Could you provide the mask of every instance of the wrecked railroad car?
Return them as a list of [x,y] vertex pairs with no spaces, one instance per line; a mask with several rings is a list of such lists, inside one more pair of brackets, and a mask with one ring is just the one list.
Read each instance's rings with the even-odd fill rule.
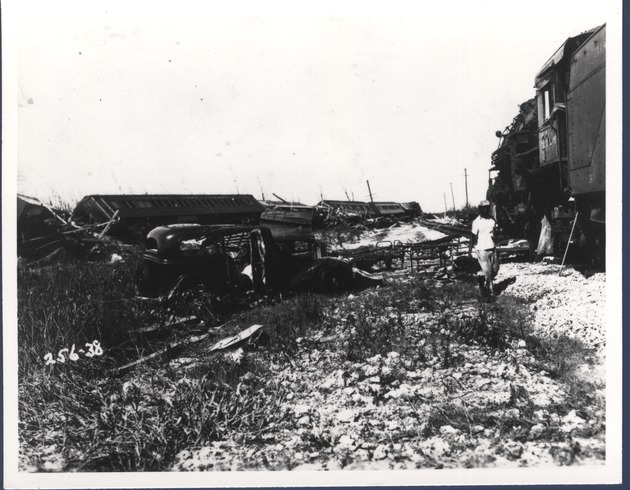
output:
[[258,223],[264,207],[250,194],[194,195],[155,195],[86,195],[77,205],[73,212],[72,219],[82,224],[104,223],[116,219],[114,225],[109,229],[108,234],[127,243],[141,243],[148,232],[156,226],[179,222],[183,223],[192,222],[204,224],[229,224]]
[[[351,215],[356,215],[365,218],[375,218],[381,216],[396,217],[400,218],[404,217],[408,214],[406,209],[400,203],[392,202],[373,202],[351,201],[329,200],[322,200],[317,205],[342,212]],[[411,205],[416,204],[419,210],[417,203],[408,203]]]
[[260,217],[261,222],[276,223],[314,228],[322,228],[324,225],[326,214],[323,208],[315,206],[311,206],[288,203],[282,203],[273,205],[263,211]]
[[360,201],[326,200],[321,200],[316,206],[322,206],[334,211],[351,217],[355,216],[358,218],[373,218],[378,215],[376,210],[368,203]]
[[581,237],[584,254],[599,265],[604,265],[605,237],[606,97],[606,26],[602,25],[568,39],[550,58],[535,77],[536,97],[520,105],[520,111],[511,125],[496,135],[501,138],[498,149],[493,153],[487,198],[492,202],[499,225],[505,233],[514,238],[524,238],[535,244],[540,232],[540,225],[543,215],[551,223],[556,244],[555,253],[560,253],[571,240],[571,230],[576,222],[576,237]]
[[414,201],[400,203],[408,217],[413,219],[422,216],[423,213],[421,207],[418,202]]
[[371,204],[377,211],[379,216],[397,218],[401,218],[406,217],[407,213],[405,209],[401,204],[394,202],[375,202]]
[[291,288],[313,288],[325,292],[338,290],[349,287],[353,277],[352,267],[346,262],[335,258],[325,257],[326,251],[323,244],[311,239],[280,241],[274,239],[269,229],[262,227],[230,225],[173,224],[155,228],[147,235],[143,260],[136,273],[136,290],[139,297],[171,299],[184,290],[199,287],[218,295],[243,292],[253,289],[258,292],[270,290],[282,291]]
[[64,245],[66,240],[61,228],[63,220],[56,211],[34,198],[19,194],[17,194],[17,252],[19,257],[34,259],[43,257]]

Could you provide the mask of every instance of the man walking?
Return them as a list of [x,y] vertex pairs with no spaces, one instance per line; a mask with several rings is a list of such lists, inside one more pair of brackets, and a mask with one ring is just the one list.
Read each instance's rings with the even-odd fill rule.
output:
[[490,201],[484,200],[479,205],[479,216],[473,221],[472,226],[473,241],[483,276],[483,285],[480,286],[494,296],[494,281],[499,269],[499,263],[494,241],[494,234],[496,223],[490,213]]

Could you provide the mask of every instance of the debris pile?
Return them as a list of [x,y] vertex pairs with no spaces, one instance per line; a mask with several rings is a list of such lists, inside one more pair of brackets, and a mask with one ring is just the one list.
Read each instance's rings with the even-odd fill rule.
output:
[[99,253],[111,253],[116,251],[123,245],[109,237],[107,233],[110,228],[118,219],[117,213],[109,220],[101,223],[82,226],[73,221],[69,213],[49,206],[34,198],[17,194],[17,214],[18,256],[26,259],[37,260],[55,255],[63,249],[77,256],[86,256],[95,246],[100,245]]

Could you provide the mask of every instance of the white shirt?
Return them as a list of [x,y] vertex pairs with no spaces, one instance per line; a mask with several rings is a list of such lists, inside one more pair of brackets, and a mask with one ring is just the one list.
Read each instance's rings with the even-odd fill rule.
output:
[[491,218],[484,218],[479,216],[472,222],[472,232],[477,238],[476,250],[490,250],[495,248],[493,237],[493,233],[495,226],[495,221]]

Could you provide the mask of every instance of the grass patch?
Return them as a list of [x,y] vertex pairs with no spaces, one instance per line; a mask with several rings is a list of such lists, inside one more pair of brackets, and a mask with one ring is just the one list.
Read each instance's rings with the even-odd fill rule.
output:
[[[415,356],[420,362],[434,364],[438,359],[443,367],[451,367],[458,357],[452,350],[452,345],[482,345],[492,349],[506,350],[516,340],[527,338],[531,333],[529,313],[524,302],[515,298],[501,297],[493,302],[480,301],[478,288],[467,282],[457,282],[436,287],[435,283],[426,281],[416,277],[405,283],[396,283],[381,289],[377,295],[371,295],[357,307],[353,307],[343,320],[348,337],[345,342],[346,359],[354,362],[363,361],[377,354],[384,355],[393,350]],[[419,319],[411,329],[404,316],[421,312],[432,314],[431,318],[422,325]]]
[[179,450],[201,446],[238,432],[243,437],[255,437],[283,419],[283,413],[278,409],[286,396],[284,389],[273,382],[260,366],[256,369],[257,375],[251,375],[251,366],[217,362],[205,366],[212,369],[199,377],[183,377],[177,372],[148,370],[123,383],[102,379],[90,379],[76,372],[69,372],[23,383],[20,398],[20,440],[32,451],[30,463],[40,470],[46,470],[45,462],[37,455],[46,454],[45,447],[54,447],[65,463],[62,467],[48,468],[60,471],[104,470],[119,471],[159,470],[168,468]]
[[132,275],[133,263],[139,257],[131,255],[125,263],[110,264],[105,262],[85,262],[68,259],[55,265],[41,268],[18,267],[17,295],[18,307],[18,325],[19,371],[22,376],[44,364],[44,355],[49,352],[56,358],[58,350],[75,345],[78,350],[96,339],[108,351],[128,339],[128,332],[141,321],[142,313],[137,303],[130,299],[134,297]]
[[281,358],[294,355],[298,348],[298,340],[319,329],[325,321],[326,311],[335,300],[331,298],[310,293],[305,293],[289,297],[277,302],[261,306],[238,315],[238,323],[247,326],[258,324],[264,325],[264,333],[262,338],[258,343],[263,344],[266,352]]
[[530,351],[535,354],[538,361],[536,367],[546,370],[553,378],[571,382],[574,371],[583,364],[585,359],[591,354],[591,349],[589,349],[580,341],[563,334],[553,337],[539,337],[531,334],[527,336],[527,340],[530,345]]
[[352,362],[361,362],[376,355],[385,356],[388,352],[400,350],[406,339],[406,328],[400,312],[392,309],[383,312],[378,305],[365,304],[364,307],[348,315],[345,324],[346,334],[342,346],[345,359]]

